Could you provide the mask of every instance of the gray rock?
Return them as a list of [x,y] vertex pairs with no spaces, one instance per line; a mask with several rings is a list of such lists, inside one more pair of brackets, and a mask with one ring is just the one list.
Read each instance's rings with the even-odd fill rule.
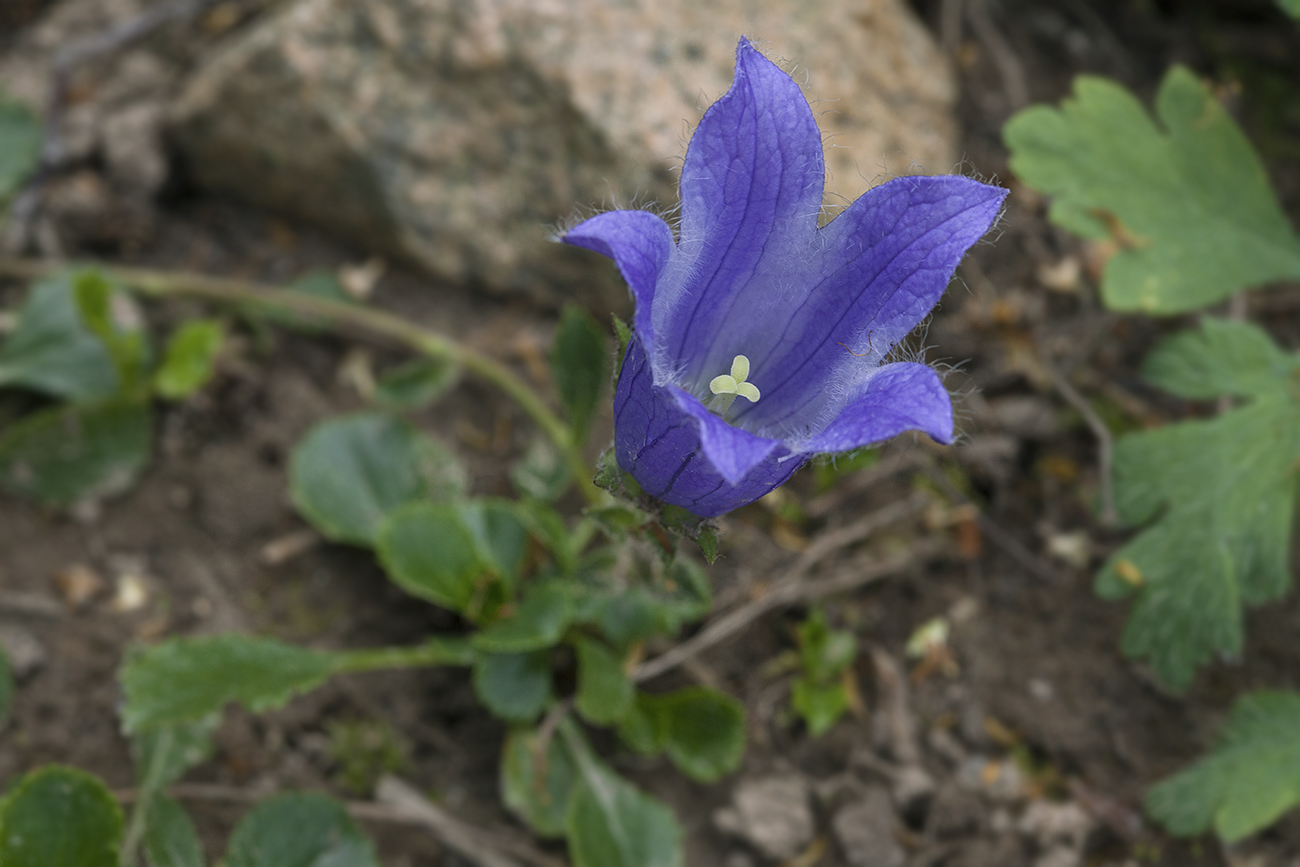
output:
[[609,264],[588,253],[548,243],[557,221],[610,207],[677,204],[675,166],[703,109],[730,86],[736,37],[744,31],[809,86],[828,144],[829,202],[850,202],[876,177],[954,168],[953,80],[945,60],[902,0],[838,0],[796,5],[740,0],[571,0],[563,3],[532,0],[388,0],[296,0],[239,35],[194,76],[172,114],[169,132],[197,182],[325,227],[446,278],[554,303],[569,298],[605,305],[626,297]]
[[901,867],[906,861],[906,854],[895,838],[894,829],[895,820],[888,795],[880,788],[869,789],[864,798],[839,809],[832,821],[832,830],[848,864],[854,867]]
[[810,790],[805,778],[793,774],[744,779],[735,788],[732,805],[714,813],[714,824],[720,830],[743,840],[765,857],[775,860],[788,860],[800,854],[812,841],[815,831],[815,823],[810,804]]

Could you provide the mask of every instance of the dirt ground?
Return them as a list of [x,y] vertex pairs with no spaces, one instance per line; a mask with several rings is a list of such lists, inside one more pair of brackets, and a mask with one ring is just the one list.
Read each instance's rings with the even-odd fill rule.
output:
[[[1126,607],[1094,598],[1090,573],[1126,535],[1100,525],[1089,508],[1098,488],[1097,443],[1051,379],[1063,375],[1119,430],[1196,411],[1143,385],[1135,368],[1156,337],[1186,323],[1109,315],[1097,302],[1093,252],[1046,222],[1044,202],[1012,182],[998,131],[1023,92],[1033,102],[1060,100],[1079,71],[1116,77],[1148,100],[1167,65],[1178,61],[1225,86],[1225,99],[1263,151],[1288,213],[1300,218],[1300,38],[1270,2],[989,2],[957,31],[944,23],[945,0],[917,0],[916,9],[954,53],[960,73],[964,157],[970,170],[1013,186],[1000,230],[973,251],[927,331],[931,359],[952,364],[964,438],[950,449],[902,438],[884,447],[882,461],[820,492],[812,469],[801,472],[783,496],[805,512],[801,521],[760,503],[723,518],[721,559],[711,570],[719,596],[742,601],[785,573],[808,542],[947,479],[965,487],[984,513],[929,507],[821,563],[817,576],[853,569],[861,553],[897,550],[929,537],[951,540],[947,555],[824,603],[831,622],[857,632],[862,648],[855,670],[862,705],[820,739],[810,739],[789,710],[790,676],[763,664],[789,649],[802,608],[771,615],[649,688],[710,681],[742,698],[750,709],[750,747],[741,771],[714,785],[693,784],[664,764],[634,759],[597,740],[616,767],[672,806],[688,832],[688,865],[771,864],[714,825],[713,815],[745,783],[793,774],[810,790],[817,830],[795,865],[849,866],[837,838],[836,814],[865,791],[889,790],[898,804],[893,831],[912,865],[963,867],[1151,864],[1292,867],[1300,863],[1300,817],[1294,816],[1230,852],[1212,840],[1174,842],[1142,821],[1139,802],[1148,786],[1202,754],[1236,696],[1253,688],[1300,688],[1300,609],[1294,596],[1249,614],[1244,658],[1208,666],[1185,696],[1172,694],[1118,652]],[[127,743],[118,733],[116,668],[132,642],[225,629],[254,631],[325,648],[403,644],[454,625],[450,616],[393,588],[367,553],[312,540],[287,500],[286,457],[313,424],[363,405],[344,373],[360,347],[344,338],[243,332],[207,391],[160,414],[157,457],[135,490],[92,511],[60,516],[0,494],[0,630],[21,672],[13,719],[0,733],[0,781],[51,761],[86,767],[120,790],[133,784]],[[188,802],[214,855],[249,800],[274,790],[305,786],[359,802],[369,794],[346,787],[330,744],[343,724],[389,732],[404,752],[398,773],[468,823],[524,834],[498,804],[496,768],[503,727],[478,706],[465,673],[442,670],[342,678],[272,714],[227,713],[215,756],[188,776]],[[310,269],[362,262],[366,252],[235,204],[205,197],[180,182],[171,186],[150,234],[75,252],[109,261],[282,281]],[[554,313],[441,286],[394,266],[381,279],[373,302],[519,365],[547,343]],[[504,468],[529,440],[525,418],[486,387],[468,379],[417,420],[456,447],[471,468],[473,492],[510,494]],[[385,865],[467,864],[421,829],[370,821]],[[1252,293],[1248,312],[1288,347],[1300,346],[1300,284]],[[951,621],[952,667],[920,672],[902,651],[916,627],[938,615]],[[78,605],[68,604],[56,579],[80,566],[100,577],[104,586]],[[27,0],[0,9],[0,35],[31,22],[45,4]],[[125,575],[143,581],[144,603],[124,612],[116,590]],[[1072,828],[1052,829],[1040,806],[1077,808]],[[897,772],[919,768],[929,788],[910,798]],[[175,305],[148,308],[158,323],[175,323],[194,309]],[[0,284],[0,308],[10,309],[22,287]],[[302,551],[277,558],[276,544],[304,538]],[[1056,555],[1082,539],[1082,560]],[[1282,79],[1291,93],[1258,84]]]

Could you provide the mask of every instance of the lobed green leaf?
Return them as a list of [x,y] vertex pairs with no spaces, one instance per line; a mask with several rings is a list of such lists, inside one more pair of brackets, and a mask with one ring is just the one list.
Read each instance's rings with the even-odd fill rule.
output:
[[1279,205],[1260,160],[1242,132],[1209,90],[1187,69],[1177,65],[1166,74],[1157,96],[1153,120],[1131,93],[1113,82],[1090,76],[1076,78],[1074,96],[1057,108],[1036,105],[1013,116],[1002,133],[1011,152],[1010,167],[1023,182],[1055,197],[1048,216],[1061,227],[1090,238],[1111,238],[1121,248],[1106,265],[1102,295],[1111,308],[1169,315],[1207,306],[1242,288],[1300,276],[1300,243]]
[[1146,811],[1175,835],[1195,835],[1212,827],[1221,838],[1231,843],[1268,826],[1285,812],[1300,803],[1300,695],[1292,692],[1258,692],[1239,698],[1210,755],[1188,769],[1152,788],[1146,799]]
[[[1097,579],[1097,591],[1106,598],[1137,597],[1122,642],[1127,655],[1149,659],[1159,679],[1178,690],[1188,686],[1198,666],[1217,656],[1238,654],[1242,645],[1242,607],[1278,597],[1289,587],[1288,552],[1296,491],[1294,469],[1300,451],[1300,407],[1293,392],[1300,369],[1300,362],[1285,357],[1253,326],[1207,319],[1198,335],[1180,335],[1154,353],[1150,366],[1161,383],[1191,396],[1208,397],[1214,391],[1245,395],[1249,403],[1210,421],[1187,421],[1124,437],[1117,443],[1114,459],[1115,497],[1121,519],[1130,526],[1151,523],[1106,563]],[[1215,388],[1203,387],[1178,366],[1196,363]]]

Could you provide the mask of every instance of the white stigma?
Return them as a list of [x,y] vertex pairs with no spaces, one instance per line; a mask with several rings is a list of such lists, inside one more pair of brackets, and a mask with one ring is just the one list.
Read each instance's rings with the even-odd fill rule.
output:
[[747,380],[750,370],[750,360],[744,355],[737,355],[733,360],[729,374],[723,374],[713,378],[709,384],[710,391],[715,396],[709,403],[709,409],[724,418],[737,396],[741,396],[752,402],[757,402],[761,396],[759,389]]

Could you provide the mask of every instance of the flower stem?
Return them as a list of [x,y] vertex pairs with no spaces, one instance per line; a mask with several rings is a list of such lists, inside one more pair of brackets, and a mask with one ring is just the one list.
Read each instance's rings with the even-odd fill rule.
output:
[[90,267],[146,296],[156,298],[193,298],[215,303],[257,308],[273,308],[325,320],[341,329],[366,333],[391,340],[430,358],[458,365],[503,390],[533,419],[564,456],[571,477],[589,503],[599,504],[604,497],[591,481],[594,474],[584,460],[569,427],[554,414],[526,382],[503,364],[454,340],[421,327],[395,315],[379,310],[242,281],[177,271],[161,271],[80,263],[31,260],[0,257],[0,275],[29,280],[66,268]]

